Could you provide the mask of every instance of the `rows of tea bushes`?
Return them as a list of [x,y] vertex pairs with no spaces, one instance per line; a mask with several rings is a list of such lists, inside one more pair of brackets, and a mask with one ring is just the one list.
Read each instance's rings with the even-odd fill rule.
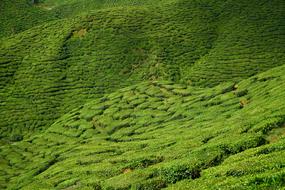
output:
[[45,131],[31,136],[21,141],[1,146],[1,187],[9,189],[152,189],[161,189],[166,187],[170,189],[263,189],[278,189],[284,186],[284,170],[285,106],[284,102],[285,96],[285,66],[281,66],[237,83],[224,83],[212,88],[206,88],[191,87],[166,81],[144,82],[121,89],[88,102],[85,106],[78,107],[60,118]]
[[[284,63],[284,18],[283,1],[278,0],[270,1],[254,1],[249,3],[245,1],[226,1],[214,2],[207,0],[201,1],[170,1],[154,4],[147,1],[139,6],[131,4],[131,1],[116,1],[113,7],[107,5],[109,1],[102,7],[91,11],[76,5],[82,14],[75,13],[69,16],[62,16],[63,19],[43,23],[18,34],[0,39],[0,109],[2,117],[0,119],[1,136],[12,139],[16,136],[28,134],[33,131],[43,129],[53,123],[55,119],[90,100],[124,87],[148,80],[167,80],[188,85],[204,87],[212,87],[223,82],[236,82]],[[49,0],[33,6],[33,9],[47,10],[43,6],[56,6],[52,11],[63,6],[71,6],[80,1],[53,1]],[[9,21],[16,21],[16,19],[5,19]]]

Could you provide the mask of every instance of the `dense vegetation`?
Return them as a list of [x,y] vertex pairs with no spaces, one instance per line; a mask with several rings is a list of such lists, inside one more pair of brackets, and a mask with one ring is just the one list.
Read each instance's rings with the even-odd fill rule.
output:
[[238,83],[225,83],[213,88],[204,89],[174,84],[170,82],[145,82],[119,90],[90,102],[84,106],[73,110],[59,119],[44,132],[19,142],[3,146],[0,154],[2,158],[2,184],[9,182],[9,189],[64,189],[69,187],[75,189],[159,189],[165,187],[176,189],[212,189],[243,189],[276,188],[284,186],[285,171],[284,167],[285,133],[285,104],[279,101],[285,98],[285,66],[281,66]]
[[0,167],[0,189],[162,189],[282,189],[285,185],[285,65],[285,17],[284,0],[267,1],[225,0],[220,1],[204,0],[162,0],[158,1],[108,0],[42,0],[38,3],[26,0],[9,1],[3,0],[0,5]]

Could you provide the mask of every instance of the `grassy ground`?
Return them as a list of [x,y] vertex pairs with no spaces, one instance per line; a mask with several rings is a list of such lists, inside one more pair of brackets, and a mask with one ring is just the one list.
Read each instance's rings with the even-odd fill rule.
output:
[[285,66],[281,66],[237,83],[224,83],[213,88],[202,89],[164,81],[146,82],[125,88],[92,101],[74,110],[60,118],[44,132],[22,141],[0,147],[2,188],[12,189],[150,189],[159,189],[164,188],[177,189],[278,189],[285,185],[284,176],[285,104],[281,100],[285,100]]

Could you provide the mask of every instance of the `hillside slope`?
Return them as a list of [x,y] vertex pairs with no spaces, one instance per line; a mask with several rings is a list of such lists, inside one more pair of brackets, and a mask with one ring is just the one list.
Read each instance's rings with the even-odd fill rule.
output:
[[226,189],[284,189],[285,185],[285,23],[285,1],[245,0],[157,0],[42,0],[33,6],[29,0],[2,1],[0,6],[0,189],[18,190],[59,189],[96,189],[100,190],[153,189]]
[[[212,87],[223,82],[236,82],[272,68],[284,64],[284,46],[285,42],[284,33],[284,1],[280,0],[268,1],[240,1],[226,0],[217,2],[209,0],[197,1],[174,0],[150,5],[148,1],[139,6],[133,6],[130,1],[118,1],[118,6],[111,7],[107,5],[93,11],[91,7],[84,13],[85,8],[73,5],[80,1],[65,1],[46,1],[46,6],[54,5],[58,8],[67,6],[75,12],[68,16],[60,15],[60,19],[38,25],[13,36],[1,38],[0,51],[0,110],[1,114],[0,123],[1,136],[14,139],[21,134],[28,135],[32,132],[41,130],[53,123],[60,116],[92,99],[97,98],[121,88],[147,80],[168,80],[193,86]],[[74,16],[79,12],[83,13],[79,16]]]
[[285,144],[285,65],[284,65],[237,83],[224,83],[213,88],[202,88],[194,87],[162,81],[152,82],[145,82],[122,89],[94,100],[74,110],[60,118],[45,131],[28,139],[1,147],[1,187],[9,189],[125,189],[159,189],[167,187],[173,189],[278,189],[285,186],[284,152]]
[[32,5],[30,0],[12,0],[14,1],[6,0],[1,0],[0,7],[0,38],[2,37],[6,37],[11,35],[16,34],[40,24],[57,19],[57,15],[52,12],[48,10],[37,7]]
[[72,17],[82,14],[88,14],[88,12],[94,12],[94,11],[106,8],[122,6],[132,6],[136,7],[153,4],[157,5],[161,3],[166,3],[170,0],[158,0],[155,2],[148,0],[63,0],[39,0],[38,3],[32,3],[32,0],[1,0],[0,9],[0,38],[5,37],[19,33],[36,26],[55,20]]

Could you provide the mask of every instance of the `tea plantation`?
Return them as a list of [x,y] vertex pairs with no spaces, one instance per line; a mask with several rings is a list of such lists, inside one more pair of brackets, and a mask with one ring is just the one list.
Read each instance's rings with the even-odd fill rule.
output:
[[205,0],[107,0],[43,0],[34,3],[28,0],[4,1],[0,2],[0,180],[0,189],[24,189],[28,190],[49,189],[102,189],[106,190],[143,189],[198,189],[285,189],[285,4],[283,0],[264,1],[224,0],[219,1]]

